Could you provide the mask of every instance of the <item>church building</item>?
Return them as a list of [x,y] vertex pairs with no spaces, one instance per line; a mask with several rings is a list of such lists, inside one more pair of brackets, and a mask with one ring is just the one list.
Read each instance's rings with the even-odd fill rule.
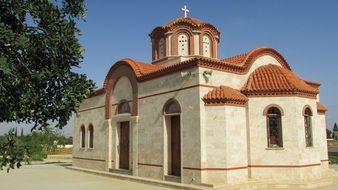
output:
[[319,99],[319,83],[303,79],[293,72],[291,67],[284,57],[273,48],[262,46],[241,54],[219,59],[218,48],[222,33],[213,25],[185,15],[153,29],[149,35],[152,46],[152,63],[144,63],[131,58],[126,58],[113,63],[106,76],[102,88],[97,90],[81,104],[74,126],[73,167],[83,168],[151,179],[175,182],[185,184],[215,186],[247,183],[253,180],[285,183],[310,181],[324,178],[330,170],[328,164],[325,115],[326,109]]

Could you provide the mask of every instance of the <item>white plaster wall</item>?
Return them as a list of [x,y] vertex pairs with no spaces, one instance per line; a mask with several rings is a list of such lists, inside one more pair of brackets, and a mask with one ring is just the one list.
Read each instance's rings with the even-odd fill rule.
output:
[[[245,83],[252,72],[259,67],[265,65],[272,64],[281,66],[281,64],[274,58],[268,55],[264,55],[264,56],[258,58],[251,66],[251,67],[247,73],[245,74],[240,75],[221,71],[213,70],[212,76],[209,77],[209,80],[206,81],[203,76],[204,75],[200,75],[200,80],[202,84],[214,85],[215,86],[225,85],[231,87],[235,89],[240,89]],[[202,73],[206,70],[210,70],[211,69],[200,68],[200,72]]]

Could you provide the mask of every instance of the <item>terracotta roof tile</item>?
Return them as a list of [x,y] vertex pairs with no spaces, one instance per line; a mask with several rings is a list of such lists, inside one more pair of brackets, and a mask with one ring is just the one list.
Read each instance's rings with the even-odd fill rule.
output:
[[149,35],[152,36],[158,31],[163,30],[167,32],[167,31],[171,31],[175,29],[177,27],[184,24],[187,24],[191,26],[195,29],[200,29],[204,27],[208,27],[212,29],[217,35],[220,35],[220,31],[214,26],[211,24],[207,23],[195,18],[189,17],[185,18],[183,17],[179,17],[169,22],[155,28],[153,30]]
[[179,23],[186,22],[193,24],[197,26],[203,24],[204,24],[206,23],[198,19],[190,17],[180,17],[175,19],[171,21],[170,21],[167,23],[162,25],[162,27],[170,27],[175,24]]
[[219,87],[214,89],[210,91],[203,97],[203,101],[204,101],[206,105],[244,105],[248,100],[249,99],[238,90],[225,86],[221,86]]
[[125,64],[129,65],[134,71],[136,76],[139,80],[147,80],[156,77],[174,72],[195,66],[199,66],[212,69],[239,74],[245,74],[249,70],[255,59],[261,55],[269,54],[277,59],[281,63],[284,68],[291,70],[288,64],[280,54],[275,50],[271,48],[265,47],[258,47],[247,53],[232,57],[222,60],[213,59],[204,57],[198,57],[187,60],[173,65],[165,66],[158,64],[149,64],[137,61],[129,58],[123,59],[113,64],[105,79],[104,86],[106,85],[107,81],[107,77],[110,76],[110,72],[116,68],[120,65]]
[[237,55],[222,59],[221,61],[226,62],[232,64],[239,65],[243,64],[244,60],[245,60],[249,53],[245,53],[243,54]]
[[289,70],[279,66],[270,64],[268,65],[262,66],[256,69],[249,77],[246,83],[242,89],[242,92],[247,95],[284,95],[297,94],[308,95],[314,97],[319,93],[318,89],[312,87],[305,82]]
[[327,110],[326,106],[323,104],[319,102],[317,102],[317,111],[320,115],[320,113],[325,114],[325,113]]
[[100,95],[105,93],[105,89],[104,88],[101,88],[94,90],[94,92],[89,95],[88,98],[91,97]]
[[291,69],[287,62],[281,54],[275,50],[271,48],[264,46],[260,46],[248,52],[241,54],[222,59],[223,60],[219,60],[225,64],[236,66],[239,66],[241,71],[243,72],[247,72],[250,68],[252,63],[259,57],[265,55],[269,55],[273,57],[284,67],[290,70],[292,70]]
[[304,80],[305,83],[313,87],[318,89],[321,84],[317,82],[306,80]]

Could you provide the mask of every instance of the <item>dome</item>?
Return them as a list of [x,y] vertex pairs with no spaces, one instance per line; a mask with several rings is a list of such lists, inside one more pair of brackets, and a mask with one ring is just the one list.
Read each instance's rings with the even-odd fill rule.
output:
[[152,45],[152,57],[153,63],[164,62],[162,61],[178,57],[188,58],[192,57],[201,56],[212,58],[217,58],[217,50],[220,37],[220,33],[218,29],[212,25],[195,18],[189,17],[181,17],[173,20],[163,25],[156,27],[149,35],[151,39]]
[[148,35],[152,36],[156,35],[157,32],[162,30],[163,31],[165,32],[172,31],[177,27],[184,25],[188,27],[190,27],[196,30],[199,30],[205,27],[211,28],[209,29],[216,34],[214,35],[220,35],[220,34],[219,30],[214,26],[199,19],[190,17],[179,17],[167,23],[157,27]]

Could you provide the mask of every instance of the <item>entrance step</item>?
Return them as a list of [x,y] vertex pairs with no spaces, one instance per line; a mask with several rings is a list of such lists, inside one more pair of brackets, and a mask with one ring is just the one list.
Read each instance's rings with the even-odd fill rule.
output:
[[181,177],[178,176],[168,175],[166,176],[165,177],[165,181],[176,182],[181,183]]
[[109,169],[109,172],[120,174],[127,175],[132,175],[132,171],[131,170],[117,169]]

